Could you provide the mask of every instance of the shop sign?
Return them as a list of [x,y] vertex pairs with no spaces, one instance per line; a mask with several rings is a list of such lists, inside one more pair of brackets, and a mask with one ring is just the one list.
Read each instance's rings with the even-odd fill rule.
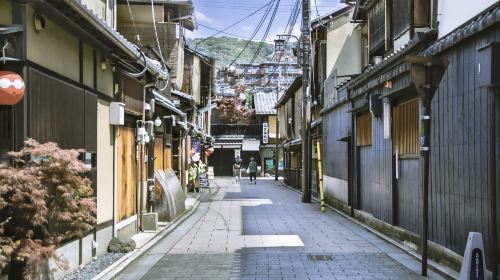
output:
[[263,137],[262,141],[265,145],[266,144],[269,142],[269,124],[266,122],[264,122],[263,125]]

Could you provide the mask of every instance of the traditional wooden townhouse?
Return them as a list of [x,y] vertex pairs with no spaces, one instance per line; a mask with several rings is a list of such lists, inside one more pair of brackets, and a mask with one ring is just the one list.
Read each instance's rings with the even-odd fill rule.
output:
[[[192,121],[196,112],[192,109],[194,97],[181,91],[184,81],[184,57],[185,51],[184,36],[185,30],[194,30],[196,26],[192,1],[155,1],[151,4],[140,1],[118,1],[117,6],[117,29],[130,41],[141,47],[146,55],[155,59],[169,72],[168,81],[156,87],[140,75],[118,75],[117,79],[122,86],[117,89],[118,101],[125,104],[124,109],[126,114],[125,125],[119,127],[116,135],[119,149],[117,160],[117,198],[119,205],[117,209],[119,221],[117,235],[122,236],[130,236],[143,229],[142,212],[151,212],[155,208],[167,209],[155,204],[161,203],[162,189],[156,174],[159,170],[173,170],[183,188],[187,183],[187,167],[191,145],[188,132],[193,129]],[[143,150],[136,144],[141,127],[148,129],[148,125],[153,127],[154,132]],[[172,217],[164,213],[158,213],[159,221],[167,221]],[[138,160],[136,153],[147,155],[147,161]],[[150,201],[154,196],[155,202]]]
[[[137,213],[136,200],[138,180],[129,174],[137,171],[133,168],[122,168],[117,160],[127,160],[135,162],[135,119],[126,117],[127,122],[134,122],[130,132],[113,125],[124,121],[116,121],[116,101],[125,102],[125,108],[137,112],[136,118],[143,114],[143,83],[149,83],[152,87],[161,88],[168,82],[168,70],[157,62],[148,57],[135,45],[128,41],[116,31],[116,9],[114,1],[15,1],[1,0],[0,5],[1,40],[3,49],[0,66],[0,70],[18,73],[25,81],[25,96],[20,102],[12,106],[0,106],[1,142],[1,161],[7,161],[6,151],[20,149],[25,139],[32,138],[40,142],[54,141],[64,148],[86,149],[81,158],[92,167],[91,178],[97,202],[97,223],[93,230],[78,240],[66,240],[58,250],[59,254],[68,261],[69,271],[54,270],[52,276],[56,279],[90,261],[92,257],[104,254],[112,237],[118,235],[120,222],[130,214]],[[125,84],[131,84],[127,90]],[[128,191],[118,191],[124,188]]]
[[301,154],[301,149],[302,141],[301,137],[302,121],[302,100],[303,96],[302,85],[302,77],[297,77],[287,89],[278,101],[275,107],[278,111],[278,116],[280,125],[279,132],[280,140],[283,151],[283,157],[284,161],[283,174],[285,184],[298,190],[302,190],[301,183],[301,171],[302,167]]
[[[280,158],[282,162],[282,156],[280,152],[281,149],[276,145],[278,134],[276,133],[278,125],[277,122],[277,112],[274,106],[279,98],[283,94],[276,91],[274,92],[258,92],[253,95],[254,99],[255,113],[257,117],[257,122],[262,123],[262,136],[260,140],[260,145],[259,150],[261,162],[260,161],[261,169],[260,176],[266,177],[267,176],[274,176],[276,173],[276,162],[279,168]],[[278,156],[278,162],[275,161]],[[278,174],[280,173],[278,169]]]
[[[380,231],[407,244],[422,255],[424,275],[428,258],[459,271],[469,231],[480,232],[484,239],[487,268],[497,280],[498,274],[499,225],[498,220],[498,145],[498,71],[494,63],[498,58],[500,8],[497,1],[479,1],[469,9],[463,9],[467,1],[417,1],[360,0],[344,2],[352,6],[348,19],[343,22],[338,17],[327,30],[334,32],[342,30],[334,27],[337,23],[350,31],[327,43],[327,56],[327,69],[330,73],[324,84],[324,106],[322,110],[324,174],[325,189],[330,202],[340,209]],[[351,63],[341,65],[346,58]]]
[[215,76],[215,60],[185,45],[184,78],[182,92],[175,91],[172,93],[181,95],[185,93],[186,101],[190,99],[192,112],[192,116],[190,120],[192,124],[193,134],[192,147],[196,147],[196,152],[200,154],[203,161],[206,162],[210,152],[206,153],[207,149],[211,147],[212,143],[212,138],[210,135],[210,123],[211,111],[216,105],[214,101],[213,88]]

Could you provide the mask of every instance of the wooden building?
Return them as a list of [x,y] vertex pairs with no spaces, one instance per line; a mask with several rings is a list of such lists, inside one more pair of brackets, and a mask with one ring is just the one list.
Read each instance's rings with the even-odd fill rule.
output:
[[[347,68],[335,67],[325,82],[324,106],[322,110],[324,174],[325,190],[330,203],[385,234],[421,249],[420,239],[423,233],[428,235],[429,258],[458,270],[470,231],[480,232],[485,242],[487,266],[490,271],[498,271],[499,227],[498,220],[499,184],[495,174],[499,174],[497,162],[499,145],[498,134],[498,85],[493,77],[498,77],[498,72],[478,70],[494,61],[500,34],[499,18],[500,8],[497,1],[481,1],[479,14],[463,11],[455,17],[444,10],[439,19],[447,31],[438,30],[437,19],[431,12],[449,6],[454,1],[346,1],[355,4],[350,16],[355,23],[348,23],[358,35],[359,48],[342,59],[348,59],[352,56],[359,71],[338,75]],[[430,104],[430,172],[426,177],[422,170],[421,119],[424,104],[419,93],[420,79],[411,73],[410,55],[442,61],[432,64],[444,70],[442,79],[437,74],[435,93]],[[337,77],[354,73],[341,82],[331,81],[337,69]],[[423,193],[423,177],[429,180],[428,193]],[[449,21],[460,16],[465,19],[458,23]],[[335,63],[335,59],[327,55],[327,64]],[[422,223],[422,216],[428,214],[428,224]],[[428,199],[428,208],[423,208],[424,197]],[[349,40],[335,42],[347,45]]]
[[285,184],[301,191],[301,171],[302,167],[301,150],[301,145],[302,113],[302,100],[303,96],[302,87],[302,77],[297,77],[292,83],[278,101],[276,105],[278,111],[280,127],[280,139],[283,150],[284,166],[283,175]]
[[[64,148],[86,149],[81,158],[92,167],[91,178],[97,200],[97,225],[80,240],[70,240],[58,249],[58,253],[68,260],[69,271],[54,270],[52,276],[56,279],[105,253],[112,236],[132,236],[140,230],[140,212],[146,209],[145,183],[154,170],[173,168],[181,180],[183,176],[189,115],[174,104],[170,92],[183,86],[184,52],[183,37],[177,39],[175,29],[196,28],[193,17],[178,18],[192,13],[192,4],[189,0],[177,5],[157,4],[154,8],[162,33],[160,52],[152,35],[151,7],[130,1],[140,35],[130,29],[131,17],[127,5],[110,1],[34,1],[24,2],[0,0],[0,24],[2,28],[1,41],[7,42],[5,56],[0,57],[0,69],[19,73],[25,81],[25,97],[15,106],[0,106],[0,163],[8,163],[7,151],[20,149],[25,139],[30,137],[41,142],[54,141]],[[206,78],[200,80],[200,87],[207,87],[200,91],[199,108],[206,107],[210,83],[213,78],[213,68],[201,68],[202,73]],[[152,130],[150,143],[143,145],[138,140],[138,129],[145,120],[151,123],[158,119],[161,123]],[[124,112],[120,121],[115,120],[118,105]],[[145,161],[143,155],[147,155],[151,161]],[[124,31],[124,37],[115,30]]]

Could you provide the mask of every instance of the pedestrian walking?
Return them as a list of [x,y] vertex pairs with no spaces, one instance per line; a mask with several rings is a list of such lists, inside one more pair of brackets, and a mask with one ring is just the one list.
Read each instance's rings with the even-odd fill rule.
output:
[[250,160],[248,167],[248,169],[250,176],[250,182],[252,182],[252,177],[253,179],[254,184],[256,184],[256,178],[257,168],[257,164],[253,157],[251,157]]
[[240,182],[241,180],[241,160],[238,158],[236,158],[233,164],[233,175],[235,179],[235,182]]

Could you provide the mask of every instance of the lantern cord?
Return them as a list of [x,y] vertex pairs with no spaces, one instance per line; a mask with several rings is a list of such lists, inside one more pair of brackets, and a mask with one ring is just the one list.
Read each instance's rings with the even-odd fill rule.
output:
[[8,40],[4,46],[3,45],[2,51],[2,55],[3,63],[6,64],[6,60],[5,51],[6,48],[9,44]]

